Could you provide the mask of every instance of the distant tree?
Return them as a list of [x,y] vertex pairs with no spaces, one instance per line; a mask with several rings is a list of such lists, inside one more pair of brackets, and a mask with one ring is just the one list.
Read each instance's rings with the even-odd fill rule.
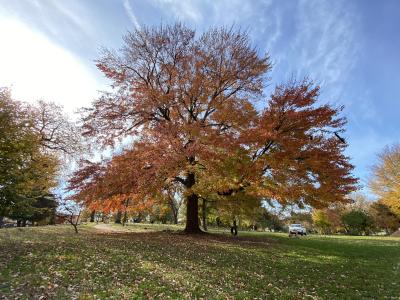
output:
[[[370,206],[373,202],[372,200],[368,198],[366,194],[359,192],[355,192],[350,195],[351,202],[345,205],[348,210],[361,210],[367,212]],[[338,207],[339,209],[343,209],[343,207]]]
[[331,229],[332,225],[329,219],[329,217],[326,211],[327,210],[314,210],[312,214],[312,218],[315,226],[320,234],[328,234],[332,233]]
[[374,222],[372,218],[369,214],[362,210],[352,210],[342,215],[342,221],[346,230],[348,234],[355,235],[361,235],[363,232],[365,235],[369,235],[374,226]]
[[33,202],[34,204],[34,199],[30,198],[22,197],[15,197],[12,206],[7,215],[9,217],[17,221],[17,227],[25,227],[27,223],[27,221],[33,217],[34,211]]
[[7,216],[17,221],[17,227],[24,227],[29,220],[33,224],[42,224],[40,225],[54,224],[55,212],[57,207],[57,203],[52,195],[42,195],[44,196],[32,197],[21,196],[21,198],[16,200],[8,212]]
[[336,233],[344,231],[342,220],[342,215],[346,212],[355,208],[351,208],[353,204],[345,204],[347,205],[339,204],[334,204],[326,208],[313,210],[312,218],[314,225],[320,233],[325,234],[329,234]]
[[284,222],[280,219],[278,215],[272,212],[267,210],[266,208],[262,208],[262,213],[259,219],[259,222],[262,227],[267,228],[271,231],[282,231],[284,226]]
[[45,194],[38,197],[32,205],[34,208],[33,214],[29,220],[33,223],[44,225],[52,224],[51,225],[55,224],[55,220],[56,210],[58,206],[58,203],[54,194]]
[[95,220],[96,211],[95,210],[91,210],[90,217],[90,222],[94,222]]
[[330,231],[333,233],[339,233],[337,232],[343,233],[344,229],[342,221],[342,216],[346,211],[346,206],[342,204],[336,204],[324,209],[323,209],[327,215],[330,225]]
[[[271,64],[268,56],[261,56],[256,48],[252,46],[247,33],[223,28],[210,30],[199,36],[192,30],[180,24],[140,29],[128,33],[124,38],[124,45],[119,52],[106,50],[96,66],[113,82],[113,90],[104,94],[88,108],[84,110],[83,121],[86,136],[95,138],[105,147],[125,137],[134,137],[132,146],[112,160],[106,171],[117,177],[119,192],[114,189],[108,200],[119,202],[122,198],[131,197],[133,201],[151,201],[170,183],[180,184],[185,198],[186,214],[186,233],[199,233],[199,199],[206,195],[223,204],[230,202],[244,203],[249,199],[256,199],[255,203],[264,197],[273,198],[283,203],[293,203],[323,206],[339,201],[345,202],[347,194],[355,189],[356,179],[351,176],[352,165],[344,154],[346,143],[340,136],[346,121],[339,116],[341,109],[324,104],[318,105],[319,87],[308,81],[290,82],[277,87],[269,99],[265,99],[262,93],[265,88]],[[255,104],[257,100],[264,101],[265,110],[257,111]],[[86,193],[82,187],[78,187],[78,193]],[[107,198],[99,195],[91,199]]]
[[207,216],[209,211],[208,204],[208,202],[206,198],[200,197],[198,198],[201,199],[202,203],[201,201],[202,219],[202,226],[204,231],[208,231],[208,220]]
[[373,173],[369,183],[371,189],[378,197],[381,203],[386,205],[400,218],[400,144],[395,144],[395,145],[386,147],[378,157],[378,161],[373,168]]
[[312,213],[307,211],[302,212],[300,211],[298,212],[292,211],[287,219],[290,223],[300,223],[307,227],[308,228],[310,228],[313,222],[312,217]]
[[375,224],[375,226],[379,229],[383,230],[388,234],[389,234],[397,230],[400,226],[400,217],[395,214],[389,207],[380,201],[377,202],[373,203],[372,203],[369,209],[369,213],[374,220]]
[[113,221],[117,224],[121,224],[122,222],[122,211],[119,210],[115,215],[115,220]]
[[55,220],[55,215],[58,204],[53,194],[48,194],[38,193],[37,192],[35,196],[32,192],[29,197],[26,195],[15,198],[13,205],[9,208],[7,216],[13,219],[17,220],[17,226],[25,226],[28,220],[33,224],[42,225],[54,224]]
[[175,184],[171,184],[165,186],[163,190],[159,194],[154,197],[154,207],[150,209],[152,213],[157,215],[156,219],[164,223],[168,222],[178,224],[178,218],[180,209],[182,205],[183,199],[182,190],[179,185]]
[[167,202],[171,210],[173,221],[174,224],[178,224],[178,218],[180,209],[182,205],[183,199],[182,191],[181,190],[179,186],[170,186],[167,190],[166,192]]

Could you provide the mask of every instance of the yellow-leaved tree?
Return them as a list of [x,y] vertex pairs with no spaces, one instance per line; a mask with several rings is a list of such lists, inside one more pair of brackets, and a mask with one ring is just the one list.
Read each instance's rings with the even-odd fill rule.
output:
[[373,168],[373,175],[370,181],[369,185],[371,189],[379,198],[380,202],[386,205],[398,216],[400,216],[400,144],[396,144],[391,146],[387,146],[379,155],[379,160]]

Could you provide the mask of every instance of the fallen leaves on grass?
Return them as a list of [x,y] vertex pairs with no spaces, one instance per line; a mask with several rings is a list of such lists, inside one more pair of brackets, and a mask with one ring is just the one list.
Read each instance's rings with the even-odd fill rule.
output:
[[267,235],[263,233],[242,234],[239,238],[221,234],[209,234],[197,236],[184,235],[173,231],[135,230],[133,226],[125,228],[123,232],[114,229],[108,232],[90,227],[82,228],[79,235],[73,234],[68,227],[54,227],[32,228],[7,234],[0,230],[0,251],[5,254],[0,257],[0,294],[6,299],[58,299],[62,298],[89,299],[115,298],[120,299],[145,298],[170,299],[250,299],[281,298],[299,299],[342,298],[394,298],[400,294],[400,287],[392,281],[400,271],[395,262],[400,260],[399,242],[390,240],[365,239],[354,243],[352,239],[322,238],[290,239],[280,235]]

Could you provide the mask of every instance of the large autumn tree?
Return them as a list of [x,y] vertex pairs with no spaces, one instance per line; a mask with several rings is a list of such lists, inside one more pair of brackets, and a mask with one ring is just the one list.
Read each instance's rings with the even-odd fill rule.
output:
[[[79,194],[110,201],[110,199],[138,199],[151,201],[168,186],[179,184],[183,190],[187,209],[186,216],[186,233],[199,232],[198,209],[199,197],[212,198],[216,201],[237,201],[268,198],[285,203],[322,207],[337,201],[346,201],[346,195],[355,189],[356,180],[350,174],[353,167],[343,153],[347,143],[340,136],[346,121],[339,116],[341,108],[318,104],[319,87],[308,81],[292,82],[278,86],[269,99],[263,95],[271,65],[269,57],[260,55],[245,32],[222,28],[211,29],[200,35],[196,35],[195,31],[180,24],[139,29],[125,35],[123,47],[119,51],[105,50],[96,65],[112,82],[112,91],[105,93],[88,108],[84,109],[83,124],[86,136],[93,137],[104,146],[115,145],[123,138],[131,137],[132,146],[125,150],[103,167],[88,164],[76,173],[75,188]],[[95,176],[90,175],[89,168],[96,168]],[[256,102],[265,109],[256,110]],[[82,180],[86,184],[79,184],[79,175]],[[99,190],[106,191],[102,196]]]

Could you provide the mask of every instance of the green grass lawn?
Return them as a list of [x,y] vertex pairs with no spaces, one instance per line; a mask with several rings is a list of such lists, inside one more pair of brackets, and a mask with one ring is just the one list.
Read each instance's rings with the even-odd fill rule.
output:
[[96,299],[103,298],[126,299],[166,299],[170,298],[195,299],[394,299],[400,299],[400,239],[379,237],[315,236],[300,238],[289,238],[283,234],[257,233],[239,233],[238,239],[221,232],[195,237],[173,232],[180,227],[141,224],[124,227],[124,232],[117,232],[122,228],[114,225],[100,229],[92,226],[82,226],[78,235],[74,234],[71,226],[56,226],[0,230],[0,299]]

